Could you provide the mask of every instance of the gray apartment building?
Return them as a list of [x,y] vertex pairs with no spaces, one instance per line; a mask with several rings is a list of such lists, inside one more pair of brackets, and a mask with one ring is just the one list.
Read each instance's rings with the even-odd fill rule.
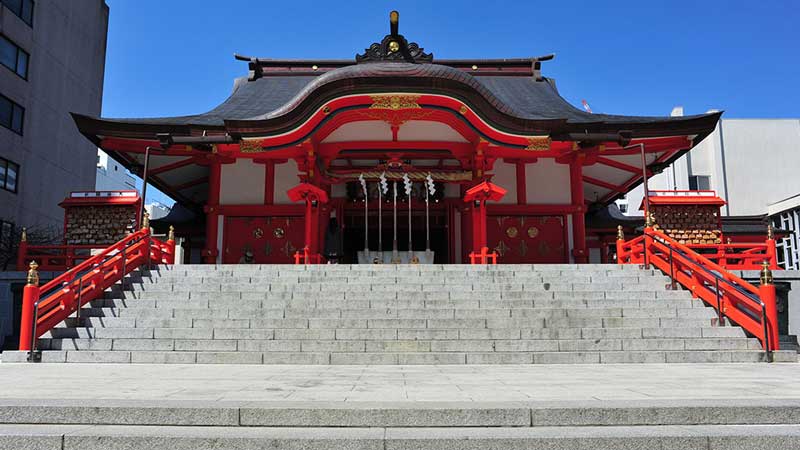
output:
[[100,113],[103,87],[109,9],[103,0],[0,0],[0,222],[0,233],[8,232],[12,225],[33,227],[62,224],[63,212],[58,204],[70,190],[94,190],[97,154],[96,147],[78,133],[69,112],[96,115]]

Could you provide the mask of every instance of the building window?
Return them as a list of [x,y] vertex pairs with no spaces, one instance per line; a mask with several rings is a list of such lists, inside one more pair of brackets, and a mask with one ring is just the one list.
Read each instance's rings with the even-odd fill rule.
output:
[[1,94],[0,95],[0,125],[1,125],[21,135],[23,134],[24,114],[24,108]]
[[7,8],[20,18],[27,24],[32,27],[33,23],[33,18],[34,0],[0,0]]
[[19,169],[19,165],[0,157],[0,189],[16,193],[18,184]]
[[27,80],[28,72],[29,54],[21,48],[4,36],[0,35],[0,63],[1,63],[21,77]]
[[710,183],[710,176],[702,175],[694,175],[689,177],[689,189],[694,191],[701,190],[711,190]]
[[13,237],[14,224],[8,221],[0,219],[0,242],[4,242],[5,239],[8,239]]

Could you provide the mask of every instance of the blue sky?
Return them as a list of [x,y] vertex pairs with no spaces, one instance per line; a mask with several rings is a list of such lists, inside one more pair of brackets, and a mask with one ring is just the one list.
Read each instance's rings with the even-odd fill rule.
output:
[[800,64],[797,27],[800,22],[800,2],[785,0],[764,2],[742,1],[469,1],[310,1],[203,0],[108,0],[110,14],[103,113],[107,117],[145,117],[200,113],[212,108],[229,96],[234,78],[246,74],[246,63],[233,60],[233,53],[271,58],[350,58],[388,33],[388,11],[396,8],[400,13],[400,32],[440,58],[498,58],[525,57],[556,53],[556,59],[543,64],[543,74],[556,79],[562,96],[577,106],[586,98],[594,112],[642,115],[667,115],[674,105],[683,105],[688,115],[721,108],[728,118],[800,117]]

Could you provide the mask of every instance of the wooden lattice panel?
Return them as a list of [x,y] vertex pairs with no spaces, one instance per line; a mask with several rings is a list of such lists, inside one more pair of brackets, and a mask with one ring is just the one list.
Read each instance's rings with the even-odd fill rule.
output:
[[661,231],[682,244],[722,244],[722,234],[720,222],[719,207],[715,205],[690,205],[652,205],[651,210],[655,224],[654,229]]

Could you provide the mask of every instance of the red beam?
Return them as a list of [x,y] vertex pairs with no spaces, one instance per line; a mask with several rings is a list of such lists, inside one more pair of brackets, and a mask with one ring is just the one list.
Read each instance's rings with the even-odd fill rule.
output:
[[206,183],[209,181],[209,177],[205,176],[207,177],[203,177],[172,187],[176,191],[180,191],[192,187]]
[[623,192],[621,187],[601,180],[588,176],[584,175],[582,178],[584,182],[585,182],[611,190],[617,192]]
[[[597,162],[604,165],[612,167],[629,172],[637,174],[641,174],[643,170],[639,167],[633,166],[628,164],[604,157],[598,156],[596,159]],[[648,169],[648,176],[652,175]]]
[[155,168],[149,170],[149,175],[156,175],[165,172],[180,168],[195,163],[195,157],[191,157],[182,160],[171,163]]

